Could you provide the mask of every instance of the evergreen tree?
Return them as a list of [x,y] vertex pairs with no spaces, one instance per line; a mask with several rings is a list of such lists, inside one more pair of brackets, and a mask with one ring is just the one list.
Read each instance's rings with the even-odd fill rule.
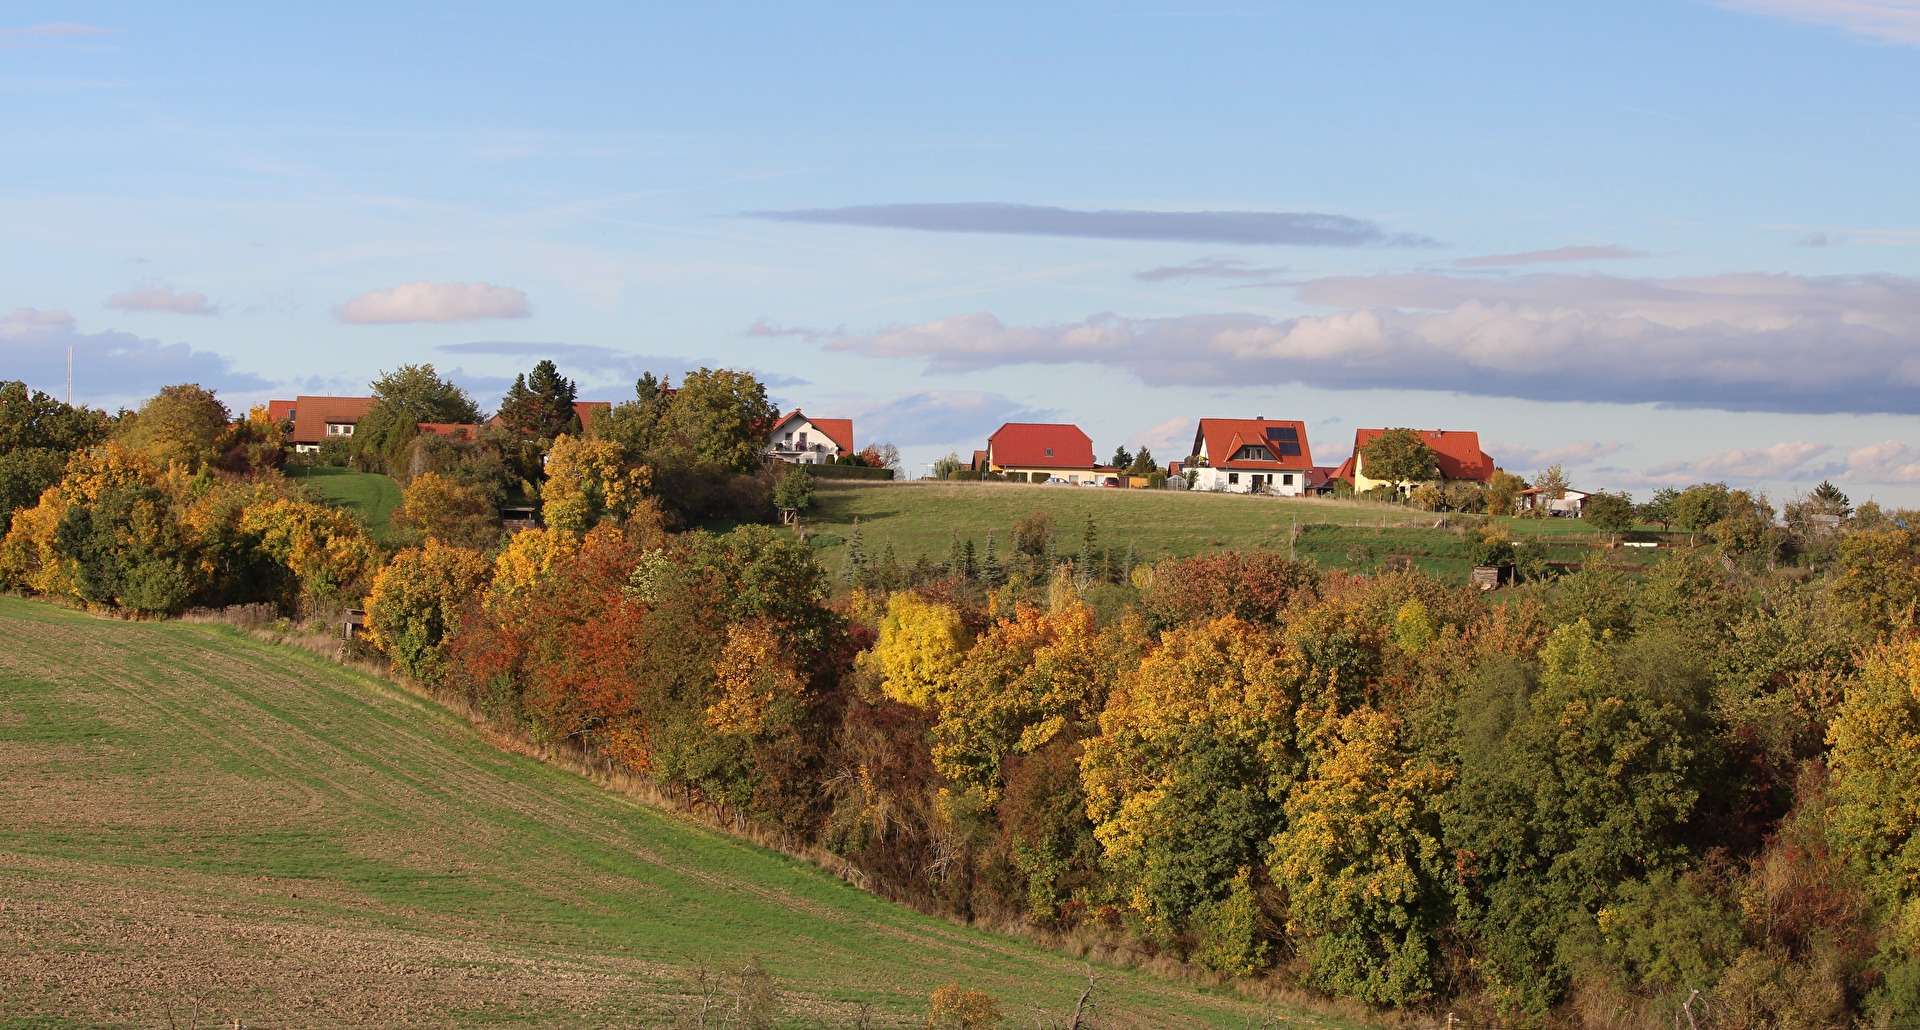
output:
[[859,520],[856,516],[845,550],[845,567],[842,572],[842,579],[850,583],[859,584],[867,559],[864,546],[863,533]]
[[996,538],[993,531],[989,530],[982,559],[980,565],[980,578],[991,585],[997,585],[1003,578],[1003,568],[997,553]]
[[577,384],[560,374],[554,362],[542,359],[529,374],[518,375],[502,401],[498,414],[501,421],[509,431],[521,436],[549,441],[562,434],[578,435],[582,429],[574,406],[577,399]]
[[889,590],[898,589],[902,584],[902,571],[892,540],[888,539],[884,547],[878,570],[879,586]]
[[1124,556],[1122,566],[1122,584],[1131,584],[1133,572],[1139,565],[1137,546],[1130,542]]
[[959,575],[966,580],[975,578],[977,571],[976,551],[974,543],[970,537],[964,541],[961,549]]
[[1112,460],[1113,466],[1122,473],[1126,473],[1136,458],[1122,445],[1117,447]]
[[1088,514],[1086,518],[1081,549],[1075,563],[1075,572],[1083,578],[1094,574],[1097,555],[1097,529],[1092,515]]

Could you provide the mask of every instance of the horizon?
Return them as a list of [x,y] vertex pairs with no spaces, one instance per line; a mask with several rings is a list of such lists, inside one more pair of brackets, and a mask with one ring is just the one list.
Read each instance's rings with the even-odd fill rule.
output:
[[12,142],[0,210],[0,374],[62,398],[68,347],[76,353],[73,400],[113,411],[177,382],[202,382],[236,410],[299,393],[357,395],[383,369],[430,362],[491,409],[513,376],[550,357],[589,400],[626,400],[640,371],[678,376],[701,365],[754,370],[778,407],[853,420],[859,443],[895,442],[907,471],[976,447],[1004,421],[1071,421],[1093,436],[1097,457],[1144,445],[1171,461],[1203,417],[1300,419],[1321,462],[1338,463],[1358,426],[1472,429],[1499,465],[1527,475],[1557,461],[1579,488],[1632,491],[1720,480],[1783,500],[1828,479],[1859,501],[1920,506],[1920,206],[1905,179],[1920,153],[1907,98],[1920,94],[1920,10],[1900,0],[1728,0],[1677,4],[1479,5],[1473,8],[1141,5],[953,12],[464,8],[268,10],[221,4],[171,12],[125,3],[22,3],[0,23],[0,126]]

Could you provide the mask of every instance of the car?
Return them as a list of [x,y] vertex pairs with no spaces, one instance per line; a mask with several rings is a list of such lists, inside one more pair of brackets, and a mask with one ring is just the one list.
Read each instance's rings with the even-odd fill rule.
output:
[[1069,481],[1063,477],[1054,476],[1045,480],[1045,485],[1069,485]]

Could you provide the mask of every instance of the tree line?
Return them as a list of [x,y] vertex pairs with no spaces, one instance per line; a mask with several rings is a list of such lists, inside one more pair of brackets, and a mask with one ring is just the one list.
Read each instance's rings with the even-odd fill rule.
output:
[[771,522],[773,477],[748,463],[744,430],[767,410],[737,374],[693,374],[674,393],[643,379],[600,434],[556,432],[529,487],[547,508],[547,527],[505,536],[452,501],[490,457],[412,471],[399,541],[384,544],[279,472],[285,439],[262,411],[233,422],[206,390],[174,387],[120,416],[71,408],[15,384],[0,387],[0,489],[8,490],[0,585],[136,614],[263,600],[295,617],[364,602],[373,642],[396,668],[539,740],[571,745],[657,782],[675,799],[843,856],[882,894],[965,919],[1011,922],[1379,1006],[1509,1023],[1662,1024],[1697,990],[1720,1026],[1830,1026],[1920,1019],[1920,533],[1906,514],[1850,505],[1836,489],[1788,503],[1784,526],[1757,499],[1712,483],[1692,488],[1701,538],[1636,580],[1598,565],[1486,596],[1406,571],[1363,577],[1257,551],[1142,563],[1084,527],[1076,546],[1041,511],[919,567],[859,556],[829,570],[795,533],[755,523],[722,533],[687,528],[693,515],[754,497]]

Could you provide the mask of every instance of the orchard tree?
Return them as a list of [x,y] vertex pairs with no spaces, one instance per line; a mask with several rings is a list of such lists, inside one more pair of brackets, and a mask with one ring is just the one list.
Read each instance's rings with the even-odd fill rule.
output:
[[1587,498],[1582,507],[1582,518],[1596,530],[1616,537],[1632,529],[1635,510],[1630,497],[1623,493],[1610,493],[1602,491],[1594,493]]
[[1662,487],[1655,491],[1649,501],[1638,506],[1637,515],[1642,521],[1656,523],[1660,525],[1663,532],[1668,531],[1675,520],[1681,491],[1672,487]]
[[1491,515],[1512,515],[1521,495],[1528,485],[1522,477],[1497,468],[1484,489],[1484,503],[1486,512]]
[[795,465],[784,470],[775,488],[773,500],[776,507],[791,521],[801,511],[811,506],[814,493],[814,480],[803,466]]
[[1554,463],[1537,473],[1532,484],[1533,488],[1539,492],[1539,499],[1549,505],[1553,502],[1563,500],[1571,486],[1567,476],[1561,464]]
[[1388,429],[1362,447],[1360,453],[1360,470],[1367,478],[1396,484],[1426,482],[1440,477],[1437,455],[1416,430],[1409,428]]

